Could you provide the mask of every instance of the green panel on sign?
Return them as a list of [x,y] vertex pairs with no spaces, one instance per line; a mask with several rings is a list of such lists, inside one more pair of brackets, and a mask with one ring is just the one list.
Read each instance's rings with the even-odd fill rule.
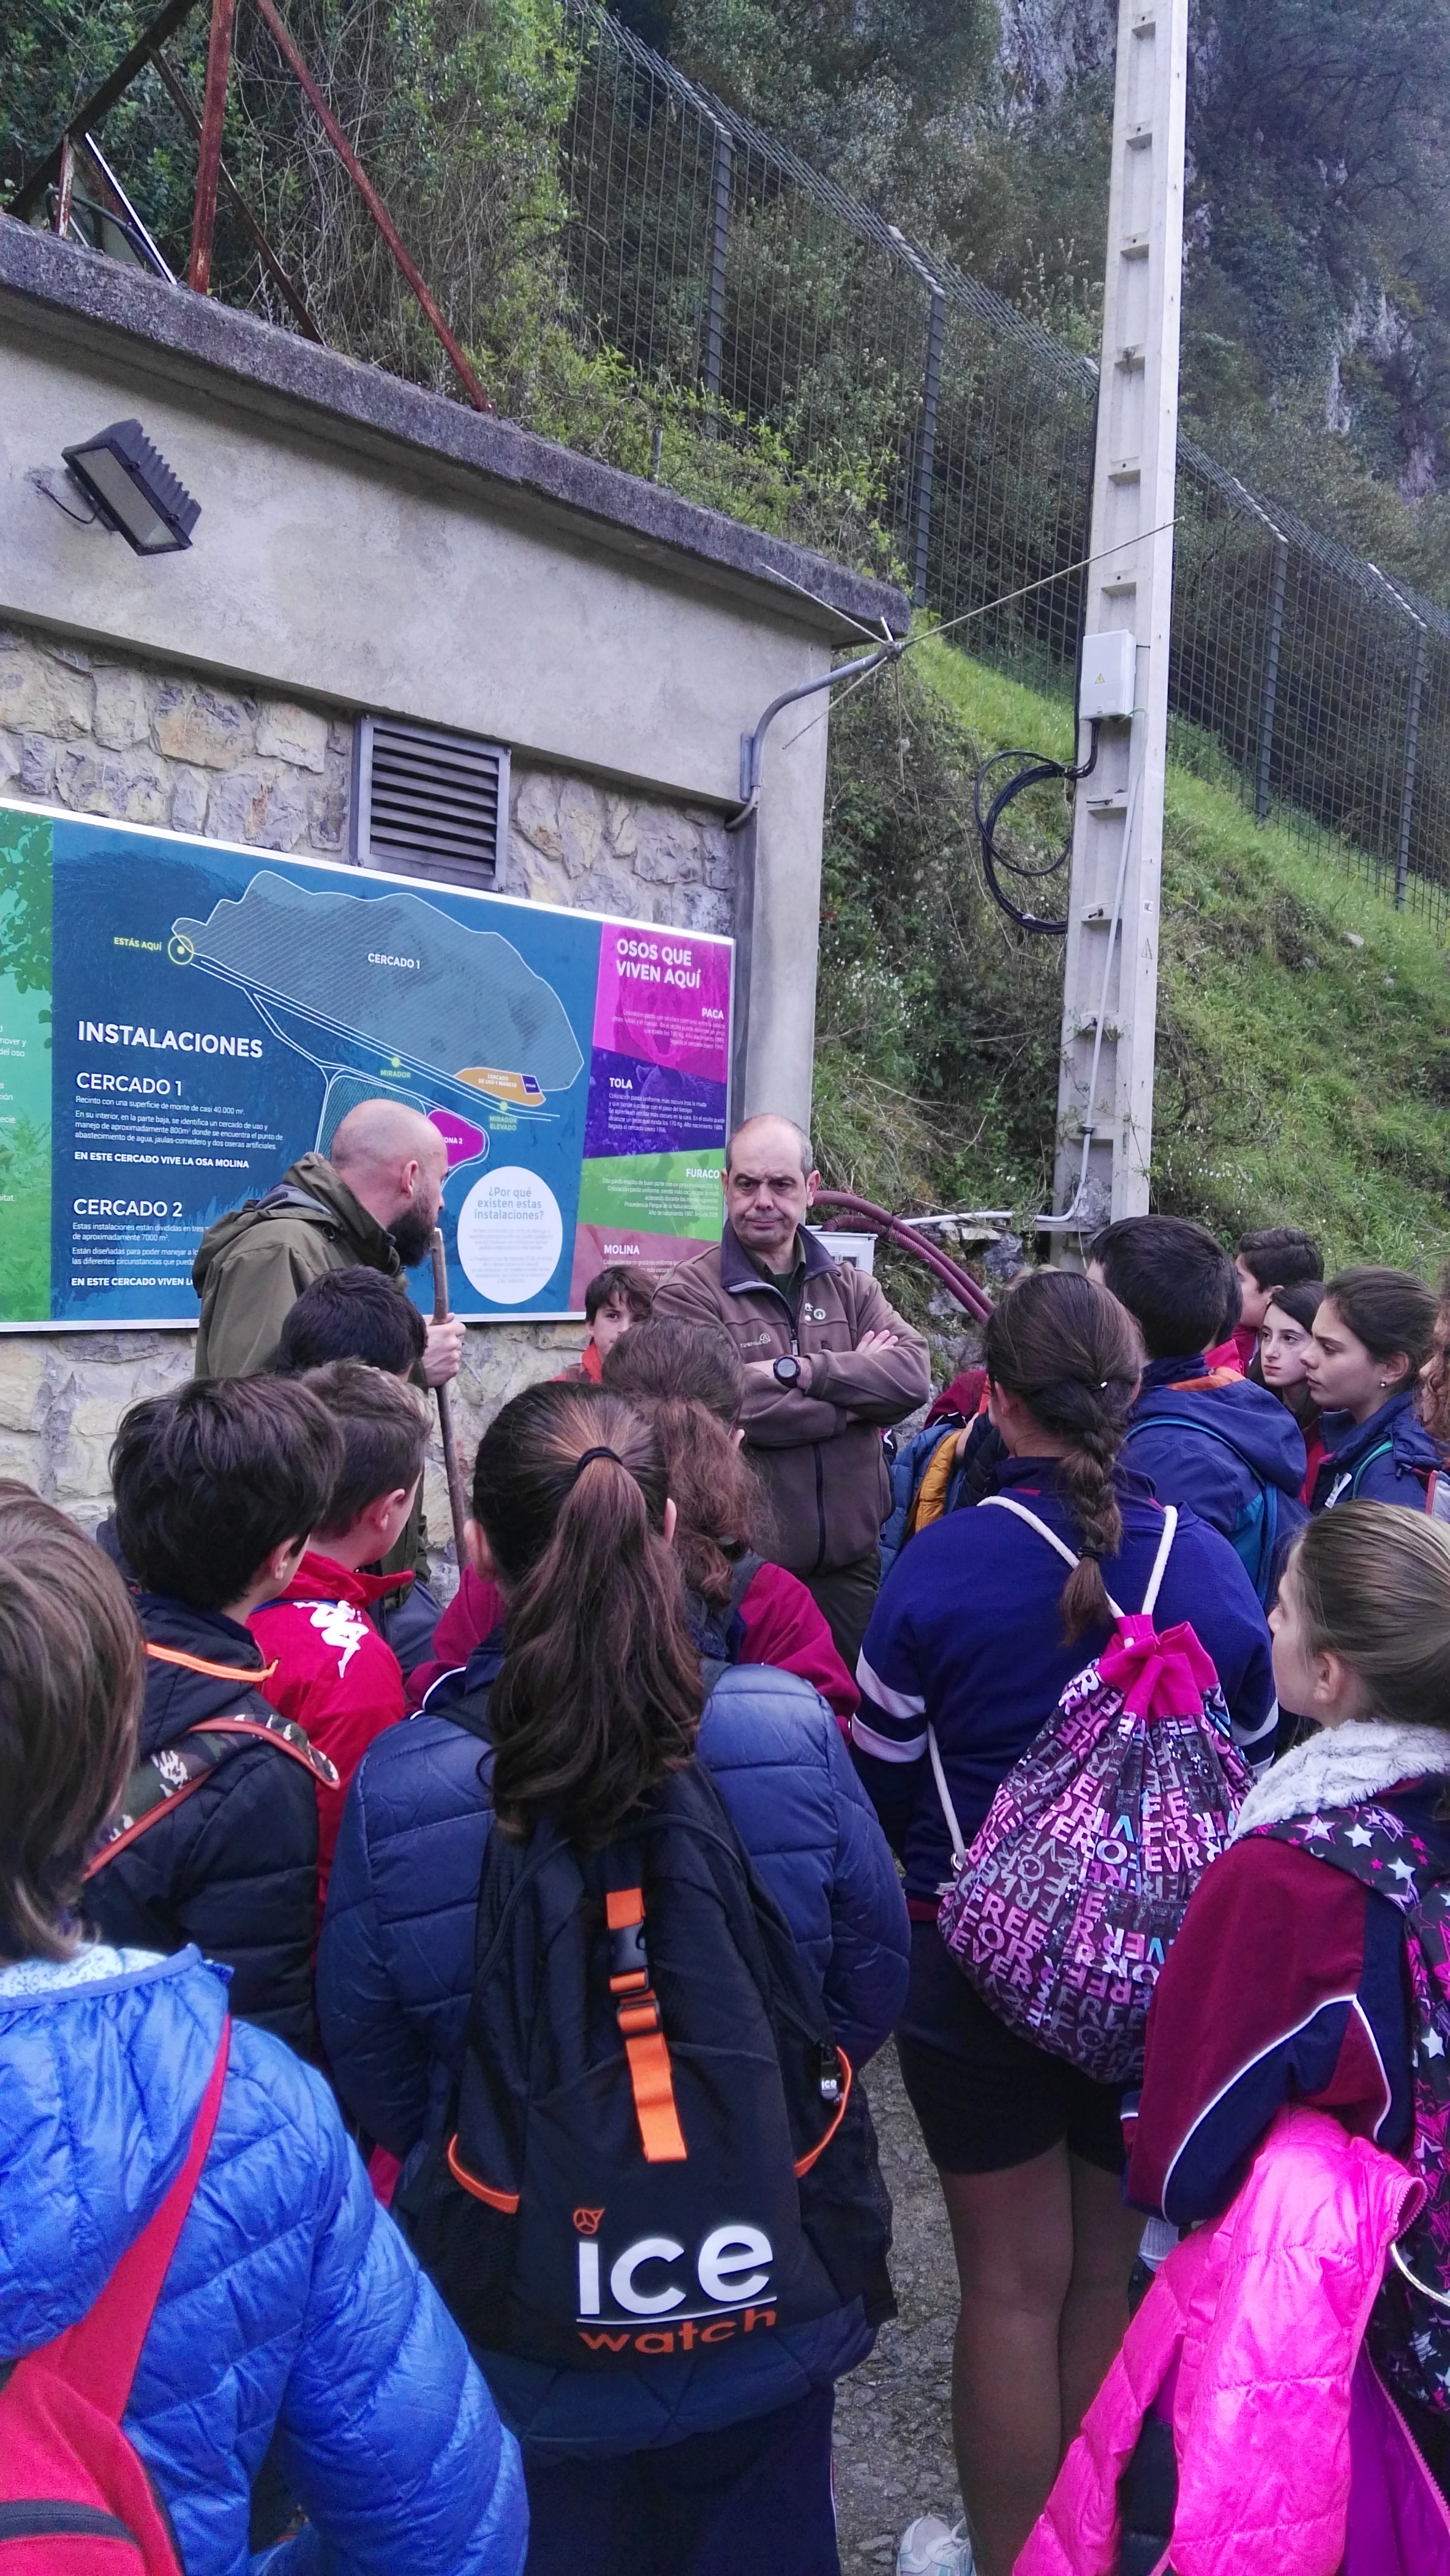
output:
[[50,1300],[51,1176],[52,828],[48,818],[0,811],[0,1321],[24,1321],[47,1315]]
[[723,1154],[706,1151],[589,1159],[583,1163],[579,1223],[680,1239],[717,1240],[721,1229]]

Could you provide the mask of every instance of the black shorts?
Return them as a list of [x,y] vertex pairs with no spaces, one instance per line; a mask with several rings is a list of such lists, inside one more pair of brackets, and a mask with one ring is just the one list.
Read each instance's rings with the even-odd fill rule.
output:
[[904,2085],[934,2165],[948,2174],[992,2173],[1026,2163],[1061,2142],[1087,2163],[1116,2176],[1125,2164],[1120,2122],[1123,2088],[1104,2085],[1013,2033],[983,2002],[947,1950],[933,1921],[912,1926],[911,1974],[907,2006],[896,2038]]

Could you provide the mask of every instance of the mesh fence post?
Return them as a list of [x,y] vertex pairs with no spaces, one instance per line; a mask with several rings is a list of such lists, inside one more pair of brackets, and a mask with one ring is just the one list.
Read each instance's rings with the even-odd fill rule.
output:
[[713,439],[718,433],[717,409],[722,378],[727,252],[733,173],[733,139],[727,126],[715,119],[710,261],[705,336],[703,385],[709,406],[705,420],[706,434]]
[[945,325],[946,299],[943,285],[895,224],[889,225],[888,232],[900,254],[928,291],[928,313],[920,430],[917,445],[912,534],[913,604],[918,607],[926,606],[936,438]]
[[1413,816],[1420,721],[1425,684],[1427,653],[1427,630],[1423,622],[1416,618],[1417,632],[1407,711],[1396,862],[1394,903],[1397,909],[1405,908],[1409,868],[1410,840]]
[[926,606],[936,435],[945,316],[945,297],[940,287],[931,282],[921,432],[917,466],[914,520],[914,568],[913,603],[920,608]]
[[1268,613],[1265,655],[1261,693],[1255,800],[1256,821],[1262,825],[1267,821],[1270,807],[1271,780],[1289,551],[1288,540],[1277,533]]

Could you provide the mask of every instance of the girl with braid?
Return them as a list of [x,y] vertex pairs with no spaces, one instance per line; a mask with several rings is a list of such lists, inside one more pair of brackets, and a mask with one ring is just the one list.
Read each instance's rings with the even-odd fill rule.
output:
[[[1079,1273],[1042,1271],[1018,1282],[993,1313],[984,1337],[990,1413],[1006,1450],[993,1472],[994,1497],[927,1527],[900,1556],[878,1598],[857,1669],[863,1701],[850,1731],[858,1766],[903,1864],[913,1938],[910,1989],[897,2040],[905,2086],[941,2182],[962,2290],[953,2357],[953,2435],[970,2539],[925,2516],[905,2535],[898,2564],[904,2576],[1008,2576],[1126,2325],[1128,2282],[1144,2220],[1123,2208],[1120,2094],[1010,2032],[977,1996],[939,1938],[935,1916],[953,1852],[931,1761],[930,1735],[966,1842],[976,1834],[1005,1775],[1032,1744],[1069,1680],[1107,1645],[1113,1624],[1108,1595],[1130,1613],[1144,1600],[1164,1521],[1148,1481],[1121,1466],[1118,1453],[1145,1360],[1136,1324],[1110,1291]],[[1219,1673],[1237,1738],[1253,1760],[1272,1751],[1275,1715],[1269,1632],[1248,1576],[1229,1542],[1182,1507],[1155,1614],[1161,1628],[1189,1620]],[[1071,1570],[1040,1532],[994,1498],[1023,1503],[1077,1555]]]

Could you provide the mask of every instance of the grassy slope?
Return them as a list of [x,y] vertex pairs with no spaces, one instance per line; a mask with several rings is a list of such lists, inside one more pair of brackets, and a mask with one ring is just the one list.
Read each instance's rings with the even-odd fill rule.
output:
[[[1330,1265],[1375,1258],[1434,1273],[1450,1246],[1450,954],[1410,915],[1399,915],[1334,853],[1308,848],[1280,827],[1256,828],[1234,792],[1177,766],[1170,769],[1166,815],[1154,1170],[1155,1205],[1200,1216],[1227,1234],[1255,1224],[1299,1222],[1320,1233]],[[1063,757],[1070,749],[1070,718],[1062,702],[1038,695],[933,639],[915,657],[955,718],[985,749],[1018,742]]]

